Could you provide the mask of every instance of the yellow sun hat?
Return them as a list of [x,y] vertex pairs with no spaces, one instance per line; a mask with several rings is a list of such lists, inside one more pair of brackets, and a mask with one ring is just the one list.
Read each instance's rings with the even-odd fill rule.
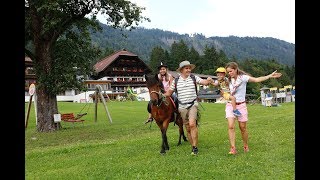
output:
[[219,72],[222,73],[226,73],[226,69],[223,67],[218,67],[220,68],[216,68],[218,69],[214,72],[219,73]]

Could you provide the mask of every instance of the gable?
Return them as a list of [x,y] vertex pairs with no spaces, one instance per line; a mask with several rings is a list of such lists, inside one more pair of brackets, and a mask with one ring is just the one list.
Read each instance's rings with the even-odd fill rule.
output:
[[[97,62],[94,66],[94,68],[95,72],[99,74],[99,73],[103,71],[113,63],[116,61],[125,60],[134,60],[138,62],[134,65],[139,65],[148,72],[149,72],[153,71],[135,54],[124,49],[122,49],[108,56]],[[128,64],[127,64],[128,66],[130,65]]]

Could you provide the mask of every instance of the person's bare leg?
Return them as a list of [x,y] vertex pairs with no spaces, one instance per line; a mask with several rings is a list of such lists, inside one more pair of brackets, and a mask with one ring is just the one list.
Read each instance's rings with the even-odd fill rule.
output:
[[145,122],[145,124],[153,121],[152,115],[153,114],[149,113],[148,118]]
[[228,133],[229,137],[230,149],[229,154],[236,154],[236,148],[235,144],[236,146],[235,137],[235,118],[231,117],[230,117],[226,120],[228,120]]
[[189,119],[190,133],[191,133],[192,143],[191,145],[197,147],[198,143],[198,129],[196,125],[196,120],[194,119]]
[[248,132],[246,126],[246,122],[239,122],[239,127],[240,129],[243,142],[243,146],[245,149],[245,151],[249,151],[247,150],[248,148]]
[[235,147],[235,118],[229,117],[231,118],[226,119],[228,120],[228,132],[230,145],[231,147]]
[[146,124],[153,121],[153,118],[151,112],[151,101],[149,101],[147,106],[147,110],[149,113],[148,118],[145,122],[145,124]]

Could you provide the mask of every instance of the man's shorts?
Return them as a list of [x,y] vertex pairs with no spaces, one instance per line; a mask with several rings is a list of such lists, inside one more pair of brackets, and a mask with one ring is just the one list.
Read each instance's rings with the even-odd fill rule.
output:
[[236,108],[240,111],[241,115],[242,116],[237,117],[234,115],[233,114],[233,108],[231,103],[227,103],[226,106],[225,113],[226,111],[226,118],[232,117],[233,118],[237,118],[239,122],[244,122],[248,121],[248,113],[246,103],[241,103],[243,104],[236,105]]
[[188,109],[183,108],[179,108],[179,111],[183,120],[183,124],[187,124],[189,121],[189,119],[195,119],[196,121],[197,117],[197,113],[198,109],[197,105],[194,105]]

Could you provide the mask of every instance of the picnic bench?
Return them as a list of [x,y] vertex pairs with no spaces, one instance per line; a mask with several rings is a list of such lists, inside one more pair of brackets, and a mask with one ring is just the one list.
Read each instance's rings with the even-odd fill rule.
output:
[[64,113],[62,114],[61,115],[61,120],[65,122],[69,122],[73,123],[73,126],[75,122],[81,122],[83,125],[83,122],[86,120],[80,119],[82,116],[79,116],[75,117],[73,113]]

